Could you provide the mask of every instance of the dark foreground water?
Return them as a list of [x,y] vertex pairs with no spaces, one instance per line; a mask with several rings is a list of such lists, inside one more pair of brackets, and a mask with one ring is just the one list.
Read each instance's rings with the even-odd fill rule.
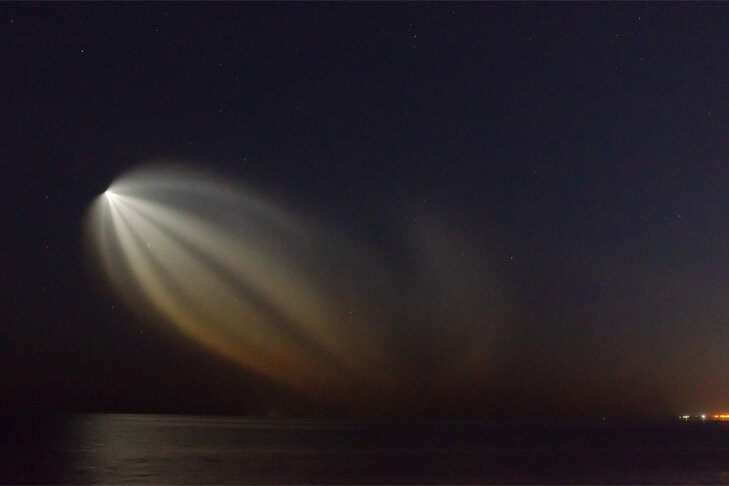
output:
[[0,426],[0,480],[5,483],[142,483],[146,484],[285,483],[528,483],[661,483],[695,484],[729,482],[729,424],[672,422],[514,423],[275,420],[208,417],[137,415],[84,415],[60,417],[4,418]]

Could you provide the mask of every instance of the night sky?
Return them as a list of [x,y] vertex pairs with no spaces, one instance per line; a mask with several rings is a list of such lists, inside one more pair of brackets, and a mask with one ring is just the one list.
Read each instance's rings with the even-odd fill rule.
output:
[[[3,202],[0,349],[0,411],[89,411],[507,417],[669,416],[729,411],[729,201],[729,33],[729,4],[333,3],[304,4],[205,3],[5,3],[0,6],[0,197]],[[395,389],[359,403],[292,388],[223,357],[132,306],[104,285],[84,237],[88,207],[120,176],[137,167],[160,160],[192,166],[225,187],[245,187],[317,229],[330,265],[367,329],[376,330]],[[351,248],[367,247],[367,259]]]

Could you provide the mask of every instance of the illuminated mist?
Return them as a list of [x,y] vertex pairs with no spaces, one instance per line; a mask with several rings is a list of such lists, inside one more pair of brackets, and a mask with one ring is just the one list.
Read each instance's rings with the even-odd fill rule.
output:
[[208,173],[166,165],[141,168],[123,175],[95,200],[89,214],[89,235],[104,273],[133,309],[155,311],[164,321],[202,345],[252,371],[325,402],[354,409],[385,410],[406,403],[430,403],[481,393],[490,370],[499,304],[489,293],[485,271],[446,230],[436,227],[401,228],[416,261],[408,266],[397,266],[374,245],[342,234],[305,215],[296,215],[237,183]]

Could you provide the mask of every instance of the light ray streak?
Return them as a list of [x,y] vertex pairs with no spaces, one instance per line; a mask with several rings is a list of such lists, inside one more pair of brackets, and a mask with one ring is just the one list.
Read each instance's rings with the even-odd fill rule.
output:
[[[280,276],[284,274],[276,262],[268,261],[267,266],[252,271],[243,263],[253,258],[264,258],[263,252],[259,251],[253,256],[253,248],[230,244],[222,235],[216,240],[208,236],[214,229],[193,218],[186,219],[190,224],[178,224],[184,220],[182,213],[161,208],[154,204],[141,204],[133,199],[120,197],[121,202],[130,209],[138,223],[133,223],[134,227],[145,228],[142,233],[147,234],[150,241],[166,240],[177,251],[182,251],[185,263],[179,265],[180,268],[194,265],[193,273],[209,278],[202,288],[195,289],[194,294],[207,294],[206,301],[220,308],[215,302],[249,303],[252,309],[236,309],[239,315],[258,311],[261,315],[258,320],[267,317],[265,326],[252,324],[263,333],[270,333],[265,338],[268,343],[278,336],[278,345],[289,353],[296,353],[295,349],[289,349],[288,341],[295,342],[295,346],[305,348],[309,355],[319,357],[329,367],[341,367],[352,357],[343,352],[331,337],[331,331],[324,324],[306,327],[306,323],[317,322],[300,307],[291,306],[281,295],[305,295],[305,299],[312,303],[314,296],[300,285],[290,285]],[[241,329],[240,323],[231,322],[230,316],[210,314],[217,322],[231,324],[234,329]],[[236,260],[223,257],[234,253],[252,255],[248,258]],[[280,274],[276,281],[266,281],[265,268],[270,269],[269,274]],[[159,243],[149,244],[150,253],[158,254]],[[252,279],[259,271],[261,275],[254,285]],[[170,256],[169,251],[162,251],[159,257]],[[190,227],[200,228],[198,232],[189,231]],[[315,300],[314,305],[323,305]]]
[[480,273],[465,266],[440,264],[454,242],[430,228],[411,244],[425,244],[425,266],[421,274],[405,275],[387,266],[385,256],[318,225],[307,224],[290,213],[239,186],[214,180],[204,173],[177,170],[144,169],[131,172],[113,183],[96,201],[89,214],[90,235],[107,276],[133,309],[151,310],[189,337],[220,355],[277,382],[331,402],[364,407],[373,401],[408,402],[401,399],[432,389],[436,400],[448,390],[466,389],[483,375],[484,323],[480,297],[470,297],[461,284],[463,268],[480,285]]
[[[312,284],[297,274],[301,271],[287,264],[286,260],[295,260],[297,250],[295,240],[284,240],[290,254],[279,257],[266,239],[272,232],[298,236],[302,234],[297,224],[287,222],[280,211],[272,210],[262,203],[253,203],[254,212],[273,217],[274,221],[251,223],[242,217],[231,227],[222,226],[197,215],[191,210],[176,208],[148,196],[160,194],[149,179],[143,186],[146,191],[135,190],[133,180],[123,179],[119,184],[120,189],[107,189],[94,210],[97,243],[104,267],[117,288],[135,305],[148,304],[184,333],[224,356],[287,385],[317,393],[349,393],[373,380],[366,377],[366,369],[372,365],[349,344],[357,341],[342,339],[347,333],[335,331],[336,315]],[[214,202],[215,192],[183,178],[180,186],[160,181],[160,187],[193,206],[205,204],[194,196],[203,195]],[[249,216],[235,204],[236,198],[227,192],[216,207],[228,207],[240,216]]]
[[[158,225],[128,207],[128,198],[115,197],[113,203],[114,223],[120,230],[122,244],[129,249],[129,259],[132,263],[132,270],[148,296],[173,323],[182,324],[181,329],[205,344],[249,367],[284,382],[294,385],[304,383],[310,386],[316,383],[332,381],[337,370],[336,361],[322,362],[309,346],[302,346],[303,337],[296,336],[291,329],[279,331],[273,309],[262,313],[251,300],[250,290],[242,292],[223,277],[225,270],[205,265],[205,255],[190,249],[184,242],[165,232],[163,225]],[[177,300],[169,289],[171,283],[182,289],[183,294]],[[162,257],[172,263],[164,267],[152,262],[159,262]],[[162,269],[168,275],[163,279]],[[264,351],[275,349],[275,353]],[[189,279],[192,274],[198,278]]]

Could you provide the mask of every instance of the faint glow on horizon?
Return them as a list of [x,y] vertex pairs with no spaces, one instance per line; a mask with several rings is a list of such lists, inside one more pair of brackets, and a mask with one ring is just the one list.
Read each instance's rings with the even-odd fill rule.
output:
[[689,420],[699,420],[706,421],[708,417],[712,420],[721,421],[729,421],[729,414],[721,413],[723,414],[714,414],[710,416],[706,414],[694,415],[695,416],[689,415],[682,415],[677,418],[688,421]]

